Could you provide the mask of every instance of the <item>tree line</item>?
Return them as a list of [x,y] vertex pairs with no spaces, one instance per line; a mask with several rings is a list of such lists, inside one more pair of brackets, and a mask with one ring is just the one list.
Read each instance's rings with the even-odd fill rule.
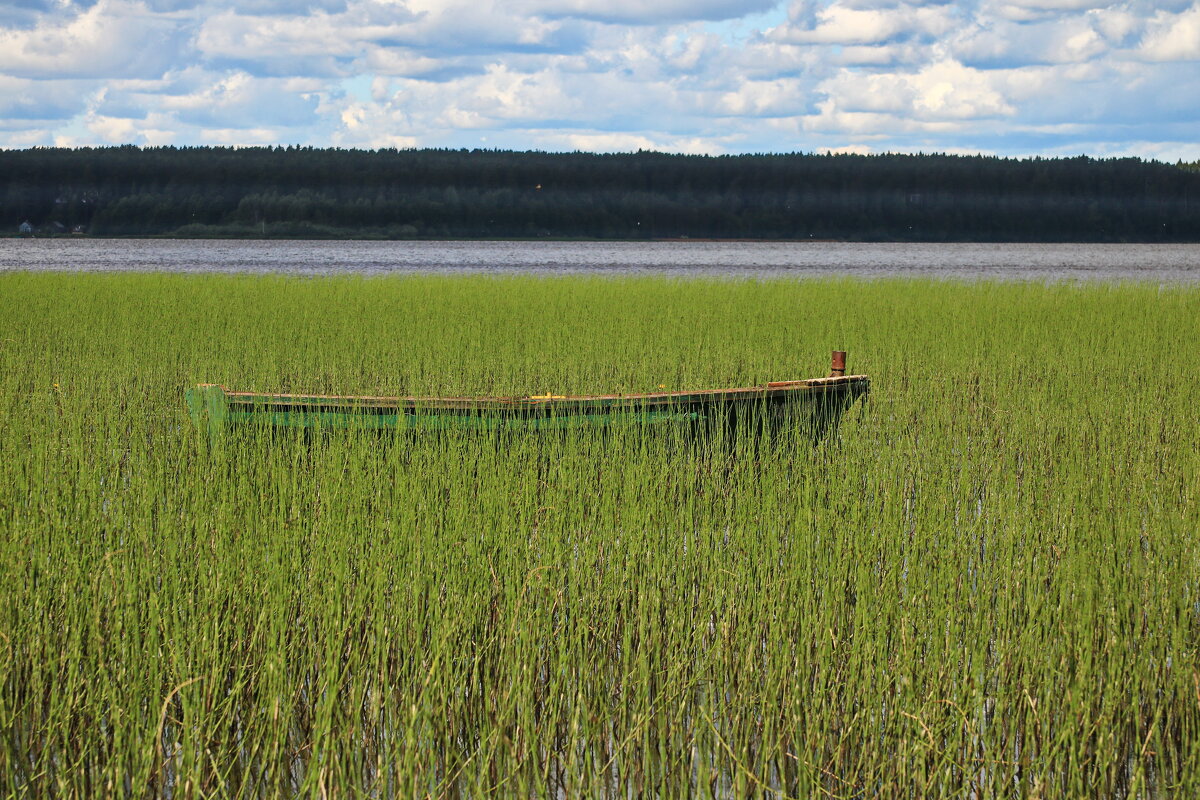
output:
[[210,236],[436,238],[544,237],[615,239],[698,238],[827,239],[902,241],[1200,241],[1200,169],[1137,159],[1048,158],[1012,159],[985,156],[757,154],[713,157],[645,152],[618,154],[519,152],[488,150],[356,150],[279,147],[122,147],[0,151],[0,219],[13,235],[23,221],[34,231],[116,236]]

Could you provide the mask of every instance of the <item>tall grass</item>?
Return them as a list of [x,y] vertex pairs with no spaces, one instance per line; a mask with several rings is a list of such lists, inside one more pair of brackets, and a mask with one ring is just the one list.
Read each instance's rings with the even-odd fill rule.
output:
[[[1200,793],[1200,430],[1194,390],[1200,377],[1200,290],[911,282],[675,282],[663,280],[323,279],[8,274],[0,275],[0,793],[18,796],[408,796],[1165,797]],[[844,418],[839,437],[814,448],[802,440],[710,447],[631,433],[495,437],[449,432],[433,435],[231,436],[213,446],[188,423],[181,391],[197,381],[250,390],[429,395],[519,394],[720,387],[823,374],[832,348],[850,350],[852,371],[872,375],[873,395]]]

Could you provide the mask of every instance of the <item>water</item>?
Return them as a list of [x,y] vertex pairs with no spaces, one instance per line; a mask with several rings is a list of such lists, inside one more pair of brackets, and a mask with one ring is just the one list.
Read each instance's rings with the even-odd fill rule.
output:
[[848,276],[861,278],[912,277],[1038,281],[1141,281],[1163,284],[1200,282],[1200,244],[921,244],[813,242],[527,242],[186,240],[20,239],[0,239],[0,270],[285,274],[310,276],[340,274],[410,274],[661,275],[685,277],[755,278]]

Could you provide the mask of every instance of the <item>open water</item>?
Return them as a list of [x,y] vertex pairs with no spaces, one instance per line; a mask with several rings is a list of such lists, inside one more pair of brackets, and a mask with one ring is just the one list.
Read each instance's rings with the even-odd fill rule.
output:
[[668,242],[430,241],[381,242],[363,241],[36,239],[0,239],[0,270],[285,274],[308,276],[346,274],[410,274],[659,275],[686,277],[754,278],[843,276],[860,278],[923,277],[1054,282],[1067,281],[1141,281],[1161,284],[1200,283],[1200,244],[900,244],[892,243],[673,241]]

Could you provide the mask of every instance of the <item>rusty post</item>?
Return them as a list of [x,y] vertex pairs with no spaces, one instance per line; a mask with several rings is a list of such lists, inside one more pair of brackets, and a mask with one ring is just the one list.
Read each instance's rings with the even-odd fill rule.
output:
[[846,371],[846,351],[832,351],[832,363],[830,377],[837,377],[844,376]]

